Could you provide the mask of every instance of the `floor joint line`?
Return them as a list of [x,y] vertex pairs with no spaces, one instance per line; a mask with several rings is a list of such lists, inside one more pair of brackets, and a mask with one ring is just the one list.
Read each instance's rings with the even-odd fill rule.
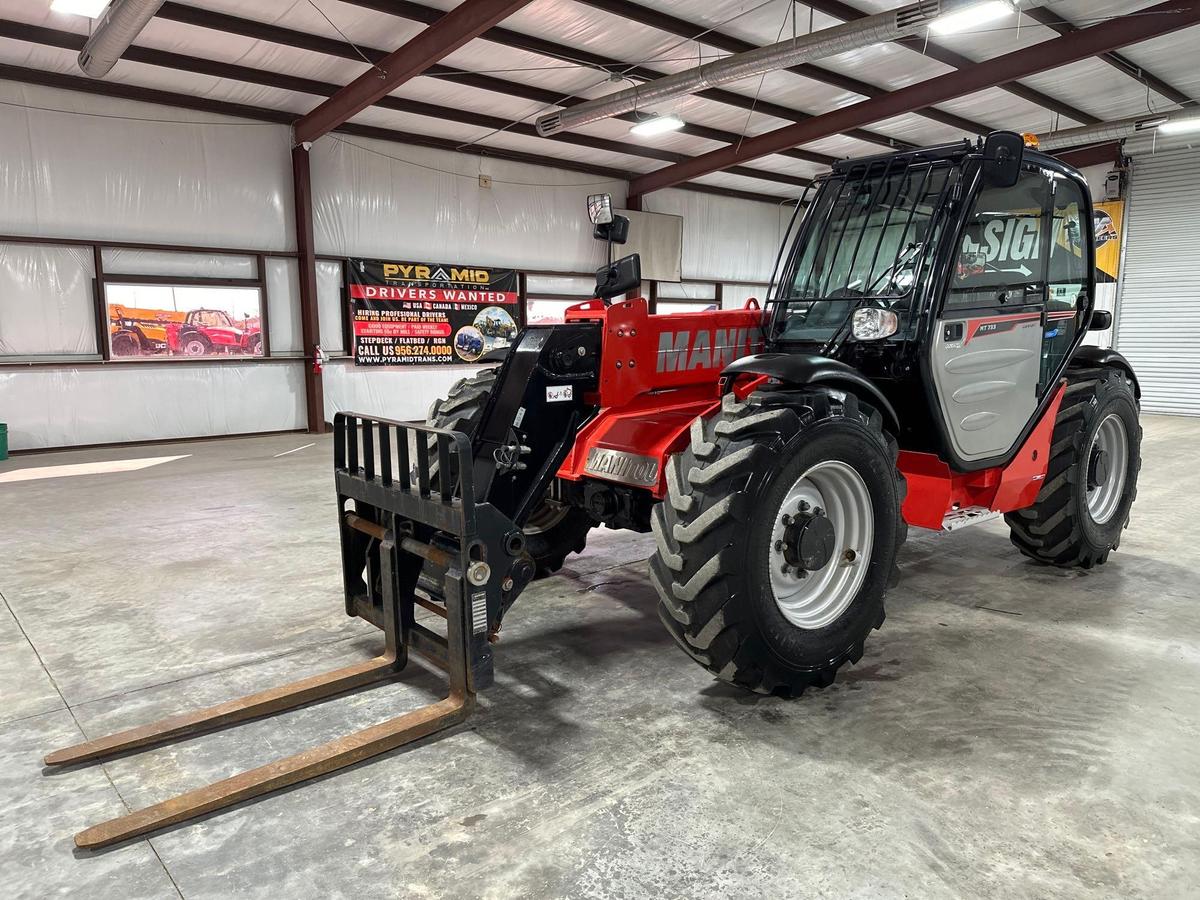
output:
[[[66,700],[65,696],[47,666],[36,646],[32,641],[12,606],[1,591],[0,600],[34,653],[43,671],[60,698],[77,729],[86,741],[91,739]],[[147,838],[146,843],[181,900],[185,899],[178,885],[158,852],[151,839]],[[117,786],[106,766],[101,762],[99,768],[120,802],[129,813],[133,811]]]

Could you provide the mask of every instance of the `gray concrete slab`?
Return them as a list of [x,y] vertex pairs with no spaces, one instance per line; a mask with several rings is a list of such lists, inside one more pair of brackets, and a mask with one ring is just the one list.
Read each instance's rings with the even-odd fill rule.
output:
[[35,900],[55,896],[121,898],[125,900],[179,897],[173,883],[148,842],[133,844],[106,855],[85,861],[75,857],[71,836],[81,818],[103,818],[122,814],[126,809],[101,768],[81,769],[45,777],[38,760],[44,747],[75,742],[82,737],[69,711],[63,709],[0,725],[0,891],[5,897]]
[[4,598],[0,592],[0,725],[13,721],[57,709],[66,709],[62,699]]
[[185,454],[187,458],[139,471],[4,484],[5,526],[16,534],[8,580],[1,586],[70,704],[260,659],[315,642],[349,634],[351,623],[328,598],[341,590],[331,473],[323,471],[330,443],[273,459],[274,454],[311,442],[293,434],[273,437],[54,454],[19,458],[2,465],[63,465],[91,459],[135,458]]
[[[1063,573],[1023,561],[996,522],[944,536],[912,531],[886,622],[859,663],[830,688],[793,702],[747,696],[715,682],[678,652],[658,621],[643,560],[651,548],[646,537],[598,531],[587,553],[522,595],[497,646],[497,682],[470,723],[436,739],[113,852],[76,858],[69,851],[69,832],[120,810],[116,793],[81,801],[60,777],[41,777],[36,756],[71,735],[27,730],[66,712],[51,712],[0,728],[0,752],[24,802],[6,814],[29,838],[10,851],[21,867],[20,896],[43,896],[69,888],[87,897],[176,896],[138,855],[153,848],[184,897],[937,897],[1192,897],[1200,880],[1200,623],[1193,573],[1200,559],[1192,513],[1200,477],[1190,464],[1200,422],[1147,417],[1146,465],[1133,524],[1111,564],[1089,573]],[[191,459],[137,474],[44,482],[4,515],[16,524],[18,562],[0,584],[89,736],[374,655],[376,632],[341,615],[325,441],[311,451],[273,457],[306,441],[285,437],[194,444]],[[419,669],[394,684],[72,774],[103,779],[131,806],[141,806],[394,715],[436,696],[438,679]],[[43,566],[36,545],[54,530],[91,566],[105,566],[112,545],[154,548],[133,590],[118,590],[66,556]],[[249,486],[233,515],[202,508],[175,515],[153,505],[185,482],[211,505],[230,481]],[[86,503],[81,523],[39,525],[39,509],[67,507],[74,497]],[[55,590],[84,612],[63,616]],[[265,522],[283,523],[263,539]]]

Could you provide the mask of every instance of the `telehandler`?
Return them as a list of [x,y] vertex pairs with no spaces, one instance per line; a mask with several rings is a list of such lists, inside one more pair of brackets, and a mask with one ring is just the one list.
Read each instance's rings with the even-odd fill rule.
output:
[[657,548],[648,565],[665,627],[686,654],[718,678],[752,691],[790,696],[831,683],[842,665],[859,661],[869,634],[884,622],[884,600],[909,526],[949,531],[1004,516],[1017,550],[1042,564],[1088,568],[1107,562],[1128,521],[1140,465],[1139,389],[1136,375],[1119,353],[1083,345],[1087,332],[1111,327],[1111,313],[1095,309],[1093,210],[1081,173],[1004,131],[988,138],[837,163],[800,204],[780,250],[770,299],[743,309],[651,315],[641,297],[638,255],[611,261],[629,226],[603,194],[588,199],[596,236],[608,242],[610,263],[599,270],[595,298],[568,309],[565,324],[528,327],[481,372],[458,383],[422,425],[342,413],[335,418],[335,466],[346,610],[383,630],[386,650],[376,659],[50,754],[49,767],[94,760],[288,709],[398,675],[413,650],[449,674],[448,697],[378,725],[86,830],[75,839],[82,848],[116,843],[360,761],[463,721],[493,677],[493,645],[510,607],[536,574],[558,569],[598,525],[654,533]]

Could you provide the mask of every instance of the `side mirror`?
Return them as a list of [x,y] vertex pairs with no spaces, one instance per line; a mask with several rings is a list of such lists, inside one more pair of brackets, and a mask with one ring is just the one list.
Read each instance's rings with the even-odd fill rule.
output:
[[587,200],[587,205],[589,220],[596,225],[605,225],[613,221],[612,201],[610,193],[588,195]]
[[593,235],[595,239],[609,242],[613,244],[625,244],[628,238],[630,221],[627,217],[614,214],[609,222],[595,225]]
[[997,131],[988,135],[984,145],[982,171],[983,177],[989,185],[1002,188],[1012,187],[1019,180],[1025,147],[1024,138],[1015,132]]
[[1096,309],[1092,313],[1088,327],[1088,331],[1104,331],[1111,328],[1113,320],[1112,311]]
[[641,277],[640,256],[635,252],[597,270],[596,279],[595,297],[607,300],[640,287]]

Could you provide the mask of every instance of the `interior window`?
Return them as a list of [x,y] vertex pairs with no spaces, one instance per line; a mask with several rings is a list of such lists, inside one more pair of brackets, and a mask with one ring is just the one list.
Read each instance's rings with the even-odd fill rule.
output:
[[1046,242],[1043,238],[1045,211],[1049,182],[1041,173],[1025,172],[1012,187],[984,187],[977,195],[972,212],[963,230],[958,258],[946,302],[946,308],[985,308],[1003,305],[1017,306],[1042,302]]
[[116,358],[146,358],[163,359],[262,355],[264,351],[263,316],[263,297],[258,287],[219,287],[170,284],[121,284],[114,281],[105,285],[110,355]]

